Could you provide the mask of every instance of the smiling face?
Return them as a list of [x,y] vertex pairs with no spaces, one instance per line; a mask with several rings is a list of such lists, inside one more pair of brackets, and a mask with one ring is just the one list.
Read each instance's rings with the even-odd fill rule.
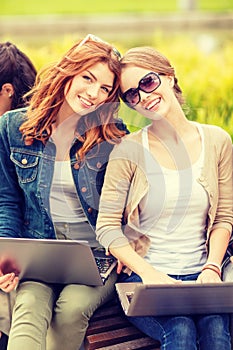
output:
[[72,81],[66,84],[64,93],[65,99],[63,106],[63,113],[64,111],[64,103],[66,106],[66,114],[69,115],[73,113],[77,113],[79,115],[84,115],[91,112],[96,109],[107,100],[113,88],[114,78],[114,74],[109,68],[107,63],[100,62],[90,67],[81,73],[75,76]]
[[161,82],[154,85],[155,89],[151,92],[145,92],[141,90],[139,82],[151,72],[150,70],[139,67],[128,65],[122,69],[121,80],[120,88],[123,94],[130,89],[137,89],[140,96],[140,100],[133,108],[145,116],[151,119],[159,119],[167,115],[171,106],[173,102],[178,103],[174,93],[173,88],[174,84],[174,80],[172,76],[158,75]]

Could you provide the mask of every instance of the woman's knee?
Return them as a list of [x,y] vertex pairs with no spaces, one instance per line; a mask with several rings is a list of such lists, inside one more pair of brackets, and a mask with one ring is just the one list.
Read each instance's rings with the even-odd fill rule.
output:
[[178,340],[182,342],[187,342],[194,341],[196,344],[196,329],[195,324],[191,318],[183,316],[177,316],[169,320],[166,326],[166,337],[171,338],[174,340]]
[[43,314],[43,317],[47,313],[51,313],[53,306],[53,292],[51,288],[47,286],[40,283],[34,282],[26,282],[21,284],[18,288],[15,301],[14,309],[14,313],[20,312],[21,315],[24,315],[28,314],[33,315],[33,314],[38,315]]
[[72,324],[87,323],[92,313],[90,310],[90,304],[84,303],[79,303],[78,300],[74,301],[69,300],[71,301],[68,302],[63,304],[61,309],[59,313],[56,312],[56,318],[60,317],[59,318],[59,323],[68,324]]
[[229,331],[229,322],[230,320],[228,315],[227,314],[225,315],[209,315],[202,318],[201,319],[199,322],[199,332],[203,332],[206,334],[217,336],[217,334],[221,334],[220,335],[225,331]]
[[174,317],[168,321],[167,326],[170,330],[170,331],[175,332],[178,336],[182,334],[183,336],[187,336],[190,335],[191,332],[195,332],[195,325],[192,319],[188,317],[182,316],[178,316]]

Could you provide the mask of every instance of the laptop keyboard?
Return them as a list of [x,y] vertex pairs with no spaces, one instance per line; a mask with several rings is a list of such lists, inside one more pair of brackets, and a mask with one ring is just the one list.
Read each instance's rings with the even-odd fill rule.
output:
[[93,248],[93,254],[103,283],[105,283],[111,272],[113,270],[117,263],[117,260],[112,256],[106,256],[105,254],[105,250],[101,248]]
[[111,266],[115,261],[115,259],[113,258],[105,258],[95,257],[96,263],[98,267],[99,271],[101,274],[105,274],[109,269]]

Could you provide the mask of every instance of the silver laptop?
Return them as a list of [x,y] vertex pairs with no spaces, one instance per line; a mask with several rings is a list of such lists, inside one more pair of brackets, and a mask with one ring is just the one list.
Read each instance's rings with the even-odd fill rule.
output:
[[191,282],[180,284],[173,284],[165,285],[161,284],[153,285],[147,285],[140,283],[117,283],[116,288],[122,307],[126,315],[131,316],[148,316],[171,315],[199,314],[226,313],[233,313],[233,282],[231,282],[200,284]]
[[96,286],[103,285],[116,264],[116,260],[111,256],[106,256],[103,249],[92,249],[86,244],[82,242],[73,240],[37,239],[11,238],[4,238],[0,237],[0,267],[3,271],[3,273],[14,272],[19,276],[20,280],[32,280],[50,283],[75,284],[82,284]]

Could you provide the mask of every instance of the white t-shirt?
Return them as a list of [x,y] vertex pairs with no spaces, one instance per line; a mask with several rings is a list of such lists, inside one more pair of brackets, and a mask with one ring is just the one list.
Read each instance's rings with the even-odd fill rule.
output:
[[53,178],[51,190],[50,195],[50,209],[52,218],[54,223],[65,222],[74,223],[86,221],[87,220],[84,213],[80,203],[74,183],[73,179],[70,165],[70,161],[55,161]]
[[182,170],[168,169],[160,166],[153,157],[149,151],[148,131],[146,126],[143,133],[143,144],[145,152],[145,160],[146,168],[149,184],[149,193],[140,204],[140,224],[143,229],[144,233],[148,235],[151,241],[151,246],[145,259],[157,269],[166,273],[177,275],[192,274],[200,271],[206,260],[207,255],[205,229],[206,229],[206,219],[209,206],[208,196],[205,190],[197,180],[200,176],[204,160],[204,144],[203,140],[204,136],[200,126],[199,130],[202,142],[202,149],[201,154],[197,162]]

